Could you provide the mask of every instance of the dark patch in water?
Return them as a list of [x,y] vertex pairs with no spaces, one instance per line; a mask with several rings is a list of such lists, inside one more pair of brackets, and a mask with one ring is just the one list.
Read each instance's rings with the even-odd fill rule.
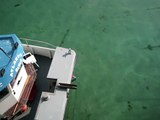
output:
[[146,89],[149,90],[149,86],[146,86]]
[[146,10],[156,10],[160,9],[160,7],[155,7],[151,8],[147,8]]
[[128,103],[128,111],[130,112],[133,108],[133,107],[130,101],[126,102]]
[[89,120],[92,114],[90,113],[88,113],[87,116],[87,120]]
[[128,111],[131,111],[133,109],[132,105],[128,105]]
[[142,106],[142,110],[143,108],[144,110],[148,108],[146,106]]
[[104,28],[103,27],[102,32],[105,32],[106,30],[106,28]]
[[14,7],[18,7],[22,5],[19,3],[17,4],[15,4]]
[[124,112],[124,111],[120,113],[122,114],[126,113]]
[[129,10],[125,10],[127,11],[124,11],[124,13],[126,16],[130,16],[131,15]]
[[79,8],[81,9],[84,5],[85,4],[80,4]]
[[61,46],[65,43],[64,42],[70,31],[70,29],[67,29],[66,32],[63,37],[59,46]]
[[101,20],[105,20],[105,16],[103,15],[102,15],[98,18]]
[[148,46],[143,49],[154,50],[152,49],[156,48],[160,47],[160,45],[155,46],[151,46],[150,44],[148,45],[146,45]]
[[79,8],[82,8],[82,6],[81,4]]
[[154,48],[150,45],[149,44],[146,48],[150,50],[152,50]]

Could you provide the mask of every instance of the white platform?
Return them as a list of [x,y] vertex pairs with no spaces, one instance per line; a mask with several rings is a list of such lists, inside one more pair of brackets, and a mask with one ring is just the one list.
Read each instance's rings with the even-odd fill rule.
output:
[[[35,120],[63,120],[63,119],[65,112],[66,104],[67,100],[67,96],[66,92],[56,91],[55,93],[43,92],[42,93],[41,97],[37,111],[37,113],[35,117]],[[48,101],[42,101],[42,97],[45,96],[47,96],[47,94],[49,98]]]
[[[68,90],[65,90],[55,89],[54,93],[48,92],[42,92],[41,98],[41,100],[43,96],[49,96],[49,100],[47,101],[42,101],[40,100],[38,108],[36,113],[35,120],[63,120],[65,112],[67,101],[67,94]],[[70,84],[71,82],[73,71],[75,63],[76,54],[73,50],[65,49],[66,48],[57,47],[55,51],[55,52],[50,68],[48,73],[47,78],[52,79],[57,79],[57,83],[65,83]]]
[[69,50],[64,48],[58,47],[57,47],[55,51],[55,53],[52,61],[51,66],[49,70],[47,78],[52,78],[57,79],[57,82],[60,83],[65,83],[70,84],[71,82],[71,80],[73,72],[75,61],[76,54],[72,49],[70,55],[69,52],[68,54]]

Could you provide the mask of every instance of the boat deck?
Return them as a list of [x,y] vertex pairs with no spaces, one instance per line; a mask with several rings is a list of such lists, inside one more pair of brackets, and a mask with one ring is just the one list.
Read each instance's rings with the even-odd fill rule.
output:
[[[77,59],[75,73],[77,77],[77,81],[75,81],[78,86],[77,91],[71,91],[68,103],[65,120],[159,120],[160,118],[160,70],[160,43],[160,0],[44,0],[0,0],[0,27],[1,25],[0,34],[15,33],[20,37],[24,37],[48,42],[58,46],[60,45],[64,47],[71,48],[77,52]],[[34,113],[36,110],[32,110]]]

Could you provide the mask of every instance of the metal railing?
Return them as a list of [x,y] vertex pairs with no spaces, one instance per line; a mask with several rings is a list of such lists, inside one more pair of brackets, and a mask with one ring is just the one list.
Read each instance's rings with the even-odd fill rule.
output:
[[29,46],[29,45],[33,45],[38,46],[50,48],[54,48],[58,47],[50,43],[39,40],[35,40],[27,38],[20,37],[22,38],[19,38],[23,44],[25,44]]
[[58,46],[53,45],[50,43],[45,42],[43,41],[30,39],[28,38],[18,38],[21,40],[22,44],[24,44],[23,46],[26,52],[32,52],[30,53],[44,56],[51,58],[53,58],[55,50],[55,48]]

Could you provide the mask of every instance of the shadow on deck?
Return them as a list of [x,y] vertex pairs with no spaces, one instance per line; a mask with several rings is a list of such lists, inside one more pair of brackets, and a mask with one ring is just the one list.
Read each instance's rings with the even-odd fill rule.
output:
[[49,83],[46,77],[47,77],[48,72],[52,59],[46,58],[48,57],[38,56],[36,54],[37,63],[39,64],[40,68],[39,68],[37,73],[36,88],[36,94],[33,102],[31,103],[29,103],[29,105],[31,108],[30,112],[29,114],[25,113],[28,114],[24,117],[20,119],[22,120],[34,120],[34,119],[38,105],[39,101],[42,91],[49,91]]

